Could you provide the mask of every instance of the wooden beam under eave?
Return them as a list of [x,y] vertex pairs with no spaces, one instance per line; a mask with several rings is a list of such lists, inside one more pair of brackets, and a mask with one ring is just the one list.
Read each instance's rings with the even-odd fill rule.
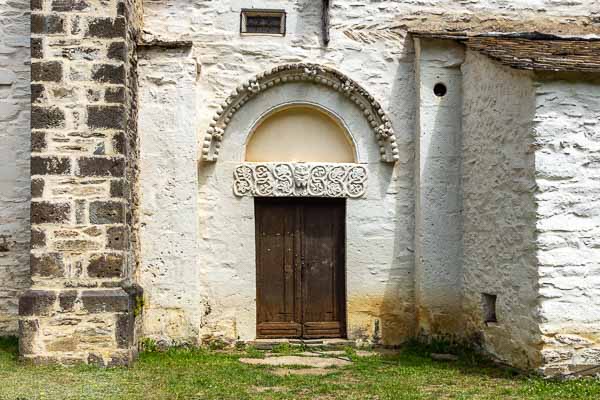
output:
[[323,42],[325,46],[328,46],[330,39],[330,0],[323,0],[322,5],[322,28]]

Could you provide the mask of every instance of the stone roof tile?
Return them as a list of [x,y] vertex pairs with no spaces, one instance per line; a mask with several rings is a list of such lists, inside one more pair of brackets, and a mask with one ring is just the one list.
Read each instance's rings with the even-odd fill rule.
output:
[[457,40],[463,42],[468,49],[480,52],[501,63],[519,69],[543,71],[572,72],[600,72],[600,40],[589,38],[564,38],[548,35],[534,33],[501,35],[482,35],[470,36],[464,33],[432,32],[412,32],[415,36],[420,37]]

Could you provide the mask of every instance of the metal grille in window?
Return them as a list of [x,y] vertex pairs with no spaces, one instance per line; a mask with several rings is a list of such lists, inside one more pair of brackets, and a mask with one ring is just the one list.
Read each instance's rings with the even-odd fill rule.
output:
[[241,17],[241,33],[252,34],[260,34],[285,35],[285,17],[286,15],[284,11],[276,10],[242,10]]

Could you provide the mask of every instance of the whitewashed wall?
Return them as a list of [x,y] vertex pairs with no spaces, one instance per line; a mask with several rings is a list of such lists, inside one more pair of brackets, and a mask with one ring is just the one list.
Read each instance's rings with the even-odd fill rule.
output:
[[[510,69],[469,50],[462,68],[464,94],[463,117],[463,218],[464,234],[463,313],[467,326],[467,334],[478,336],[481,331],[484,348],[500,359],[521,367],[538,366],[539,334],[537,312],[537,262],[535,256],[535,227],[533,129],[532,123],[535,112],[535,89],[529,73]],[[484,324],[482,293],[497,295],[497,323]]]
[[196,124],[196,63],[190,55],[189,49],[172,50],[152,49],[140,49],[138,66],[139,86],[139,103],[138,130],[140,141],[140,264],[137,278],[145,292],[145,306],[143,322],[144,335],[167,343],[196,342],[203,309],[203,297],[207,294],[200,289],[197,191],[198,179],[198,142]]
[[[423,39],[416,39],[417,64],[418,114],[415,183],[416,202],[415,213],[415,264],[416,314],[419,333],[428,336],[451,337],[462,331],[461,301],[462,255],[462,245],[461,152],[461,136],[462,76],[460,67],[464,60],[464,47],[454,41]],[[446,93],[435,95],[434,88],[439,84],[446,88]]]
[[[370,333],[373,315],[390,312],[400,315],[414,314],[414,221],[416,102],[413,42],[401,28],[419,29],[429,17],[451,24],[460,15],[460,21],[481,19],[489,20],[491,15],[516,19],[571,15],[588,16],[599,8],[594,0],[576,2],[565,0],[529,1],[363,1],[337,0],[331,3],[331,42],[327,48],[322,47],[320,2],[309,0],[243,0],[209,1],[145,0],[145,41],[163,41],[190,40],[193,44],[193,55],[198,64],[198,80],[196,88],[196,130],[201,141],[218,106],[241,82],[276,65],[298,62],[312,62],[330,66],[343,72],[366,88],[391,116],[400,149],[400,161],[393,175],[379,171],[376,182],[386,176],[390,184],[385,196],[378,200],[388,207],[387,215],[369,215],[375,206],[362,201],[349,202],[349,214],[362,220],[355,234],[371,238],[363,257],[379,250],[386,260],[377,267],[367,266],[355,274],[357,285],[354,290],[361,295],[356,303],[364,317],[355,330]],[[199,334],[206,337],[251,338],[254,330],[254,234],[252,201],[232,198],[230,186],[232,164],[240,160],[243,132],[230,129],[229,133],[239,137],[229,144],[225,140],[222,155],[232,151],[231,143],[237,143],[235,157],[221,155],[217,165],[201,164],[199,172],[199,261],[191,259],[184,264],[200,274],[202,300],[195,312],[200,315]],[[239,13],[242,8],[284,8],[288,14],[286,37],[250,36],[242,37],[239,33]],[[496,77],[472,67],[475,78],[484,77],[497,83],[480,82],[468,88],[470,97],[479,89],[501,94],[502,108],[517,113],[509,104],[510,95]],[[507,310],[518,302],[513,294],[526,297],[511,281],[505,281],[506,303],[502,307]],[[165,154],[180,152],[186,158],[198,157],[197,149],[176,149],[164,141],[161,151]],[[519,305],[511,321],[529,329],[525,305]],[[492,255],[495,248],[490,248],[483,253],[472,243],[472,266]],[[474,200],[482,212],[496,222],[505,217],[506,207],[494,212]],[[474,272],[465,279],[474,279],[506,264],[499,261]],[[170,190],[188,191],[186,180],[175,176]],[[415,328],[408,321],[399,326],[399,338]],[[472,135],[488,128],[478,120],[472,122]],[[502,177],[500,189],[511,192],[508,182],[513,176]],[[190,309],[184,318],[188,327],[197,323]],[[162,239],[159,233],[147,230],[148,237],[154,242]],[[187,232],[186,228],[175,219],[173,231]],[[506,258],[514,259],[520,250],[508,249]],[[519,277],[531,278],[529,270],[521,271],[515,266]],[[509,162],[519,163],[524,154],[517,152],[513,157]],[[485,188],[491,189],[495,183],[485,182],[483,175],[479,174]],[[478,292],[492,279],[486,279],[472,293]],[[164,246],[177,246],[168,239],[159,241]],[[500,241],[502,235],[493,231],[489,236]],[[510,80],[519,74],[498,73]],[[398,302],[381,301],[381,292],[386,299],[399,298]],[[529,332],[512,344],[530,339]],[[530,110],[518,107],[523,119]],[[475,138],[471,153],[482,144]],[[473,108],[482,107],[477,100],[472,100]],[[518,198],[523,195],[507,193],[508,198]],[[171,257],[164,254],[163,260],[167,265]],[[481,188],[473,188],[475,194],[482,194]],[[492,145],[492,137],[481,140]],[[390,216],[396,226],[389,229]],[[152,66],[149,62],[144,68],[151,72]],[[503,129],[496,135],[508,135]],[[235,246],[231,246],[231,238],[236,238]],[[480,305],[477,299],[477,322]],[[169,308],[159,305],[166,313]],[[527,236],[528,232],[513,234]]]
[[573,81],[569,76],[550,77],[553,81],[542,80],[538,85],[536,93],[535,139],[536,143],[535,162],[538,191],[536,195],[537,209],[538,250],[537,254],[540,271],[541,319],[544,346],[543,354],[546,373],[563,372],[579,368],[600,363],[600,81]]
[[0,335],[15,334],[17,329],[16,313],[19,293],[29,286],[29,244],[30,236],[29,213],[30,185],[29,161],[30,145],[30,66],[29,35],[30,29],[29,0],[0,1]]
[[[375,322],[379,318],[378,335],[388,344],[398,343],[413,334],[413,188],[414,75],[411,40],[397,36],[371,45],[347,39],[339,31],[329,50],[321,47],[321,17],[320,2],[309,1],[213,2],[149,2],[145,3],[146,40],[192,40],[199,69],[197,88],[197,133],[201,138],[219,104],[240,84],[257,74],[284,63],[311,62],[328,65],[348,75],[369,90],[389,113],[397,133],[400,161],[395,170],[379,162],[376,143],[370,131],[357,133],[357,140],[370,146],[363,145],[362,150],[372,152],[365,160],[374,173],[367,199],[348,202],[348,285],[349,333],[351,337],[368,339],[376,333]],[[202,299],[194,313],[202,316],[199,326],[200,338],[253,339],[255,334],[255,282],[253,201],[232,197],[232,166],[241,160],[246,132],[229,126],[218,163],[200,165],[198,204],[200,225],[198,264],[190,260],[187,265],[200,273]],[[285,8],[288,12],[288,34],[284,37],[239,37],[239,11],[243,7]],[[257,107],[245,124],[268,110]],[[198,157],[199,148],[188,148],[184,155]],[[354,104],[346,104],[346,108],[353,110]],[[185,185],[176,179],[175,186]],[[167,247],[171,241],[162,241]]]

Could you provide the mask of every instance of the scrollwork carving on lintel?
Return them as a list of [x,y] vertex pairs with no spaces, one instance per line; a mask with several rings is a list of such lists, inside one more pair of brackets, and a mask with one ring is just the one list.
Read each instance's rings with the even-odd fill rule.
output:
[[236,167],[234,171],[234,194],[239,197],[249,196],[254,197],[315,197],[358,198],[364,196],[366,191],[368,175],[367,169],[359,164],[291,163],[245,163]]
[[390,120],[378,102],[363,88],[357,83],[337,70],[316,64],[304,63],[281,65],[261,74],[260,74],[239,86],[233,92],[218,108],[205,135],[202,151],[202,160],[212,163],[218,159],[222,139],[226,129],[234,114],[247,102],[260,93],[278,85],[295,82],[308,82],[325,86],[342,94],[358,106],[371,126],[379,147],[382,161],[392,163],[398,161],[399,153],[393,128]]

